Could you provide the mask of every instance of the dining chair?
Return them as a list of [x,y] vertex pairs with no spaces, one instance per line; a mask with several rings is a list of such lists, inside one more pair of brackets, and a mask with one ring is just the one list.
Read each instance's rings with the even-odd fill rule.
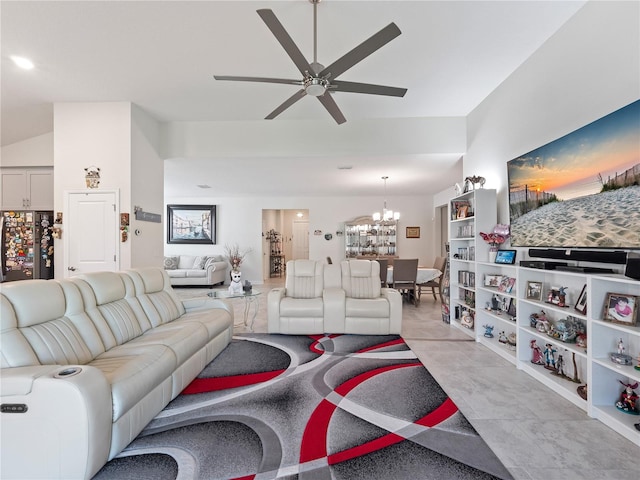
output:
[[422,292],[422,288],[428,289],[430,288],[433,295],[435,301],[437,301],[436,290],[437,288],[437,292],[440,296],[440,301],[442,301],[441,282],[446,262],[446,257],[436,257],[434,262],[433,267],[442,273],[436,278],[420,284],[417,284],[418,292],[418,300],[419,302]]
[[393,267],[393,280],[392,287],[398,290],[407,301],[413,303],[417,308],[418,304],[416,281],[418,262],[418,258],[414,259],[395,259]]
[[381,287],[387,287],[387,283],[388,267],[389,263],[388,259],[376,259],[376,260],[380,265],[380,275]]

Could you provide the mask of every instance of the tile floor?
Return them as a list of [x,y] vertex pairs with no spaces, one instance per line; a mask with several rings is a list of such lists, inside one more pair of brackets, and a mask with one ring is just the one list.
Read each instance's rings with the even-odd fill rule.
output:
[[[439,304],[430,295],[424,295],[418,308],[408,304],[403,305],[403,336],[408,344],[517,480],[564,480],[579,479],[584,480],[627,479],[640,478],[640,448],[597,420],[592,419],[583,411],[511,364],[457,330],[442,322]],[[269,289],[284,285],[284,278],[274,278],[254,287],[261,292],[254,327],[255,332],[267,332],[266,297]],[[245,301],[235,298],[232,302],[237,324],[242,322]],[[192,289],[175,289],[181,297],[200,295],[204,290]],[[246,328],[241,325],[236,327],[236,333],[247,332]]]

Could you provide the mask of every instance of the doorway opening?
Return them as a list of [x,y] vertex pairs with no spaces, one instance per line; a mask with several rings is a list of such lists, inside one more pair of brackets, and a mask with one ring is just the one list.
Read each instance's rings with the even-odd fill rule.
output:
[[309,213],[307,209],[263,209],[262,213],[263,257],[263,280],[276,276],[284,275],[284,267],[289,259],[309,259]]

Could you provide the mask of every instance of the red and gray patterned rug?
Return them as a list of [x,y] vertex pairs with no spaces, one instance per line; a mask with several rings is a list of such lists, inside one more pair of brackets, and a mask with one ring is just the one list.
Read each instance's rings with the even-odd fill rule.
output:
[[95,476],[94,480],[234,479],[365,480],[386,479],[512,479],[511,475],[401,338],[397,336],[362,336],[356,335],[302,336],[247,334],[239,336],[173,401],[160,413],[120,456],[112,460]]

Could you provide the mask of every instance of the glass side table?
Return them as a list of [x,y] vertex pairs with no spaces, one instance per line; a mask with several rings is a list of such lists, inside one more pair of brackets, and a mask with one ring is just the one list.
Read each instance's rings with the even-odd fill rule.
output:
[[[259,307],[259,297],[262,293],[254,288],[249,292],[235,293],[231,293],[227,290],[213,290],[207,293],[207,296],[218,299],[227,299],[244,298],[244,305],[243,324],[234,324],[234,326],[243,326],[248,327],[251,332],[253,331],[253,327]],[[249,320],[252,304],[253,306],[253,313],[249,322]]]

